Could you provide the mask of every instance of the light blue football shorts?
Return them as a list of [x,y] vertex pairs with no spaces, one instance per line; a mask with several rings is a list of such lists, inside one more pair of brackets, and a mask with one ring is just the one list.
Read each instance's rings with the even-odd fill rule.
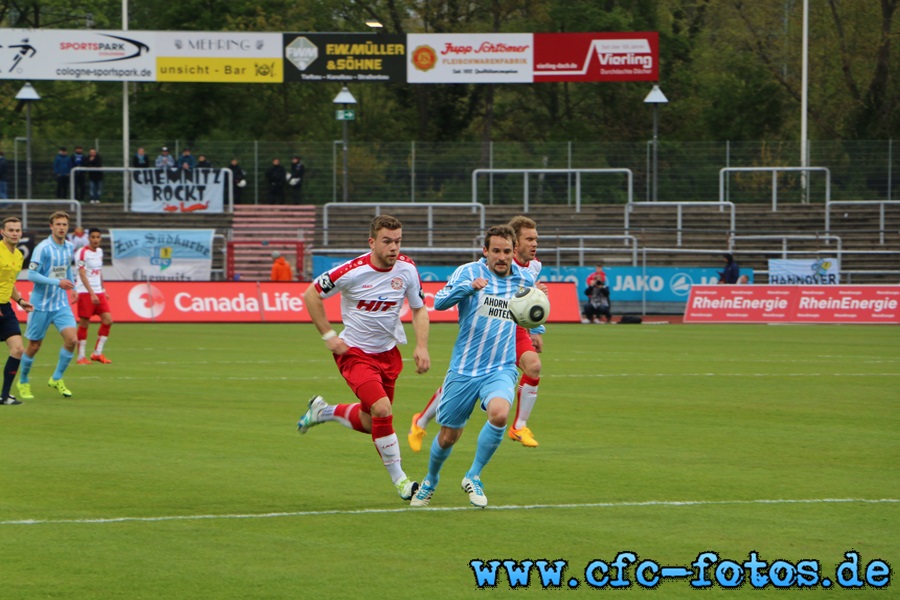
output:
[[518,374],[514,365],[509,368],[478,377],[467,376],[454,373],[447,373],[443,385],[443,392],[437,408],[436,421],[442,426],[459,429],[465,426],[473,411],[476,401],[480,399],[481,410],[486,410],[487,402],[493,398],[504,398],[511,406],[515,396]]
[[28,340],[43,340],[51,324],[53,324],[59,332],[67,328],[75,328],[76,324],[74,316],[70,307],[67,306],[53,311],[40,311],[36,310],[28,314],[27,325],[25,336]]

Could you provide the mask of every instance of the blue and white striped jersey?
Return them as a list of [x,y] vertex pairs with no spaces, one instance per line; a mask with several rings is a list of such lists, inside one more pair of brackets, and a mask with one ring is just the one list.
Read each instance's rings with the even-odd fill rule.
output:
[[[62,244],[58,244],[50,237],[39,243],[35,248],[30,258],[29,271],[53,280],[67,279],[72,280],[73,243],[66,241]],[[37,311],[53,311],[69,306],[68,292],[52,282],[44,282],[28,277],[35,283],[29,299]]]
[[[536,284],[534,273],[515,264],[511,264],[511,274],[505,277],[499,277],[488,268],[485,260],[464,264],[455,270],[445,286],[435,296],[434,306],[438,310],[446,310],[454,305],[458,307],[459,333],[452,353],[449,371],[468,376],[476,377],[505,368],[515,368],[516,324],[509,318],[507,308],[509,299],[522,287],[532,287]],[[480,276],[488,281],[487,287],[474,293],[471,283]]]

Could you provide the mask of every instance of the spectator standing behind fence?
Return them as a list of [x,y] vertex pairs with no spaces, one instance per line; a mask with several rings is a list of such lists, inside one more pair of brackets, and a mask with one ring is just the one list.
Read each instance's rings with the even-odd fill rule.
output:
[[137,151],[132,160],[132,168],[149,168],[151,165],[149,156],[147,156],[143,147],[139,147]]
[[266,171],[265,175],[268,186],[267,200],[269,204],[284,204],[284,188],[288,175],[285,169],[280,163],[280,159],[276,158],[272,160],[272,166]]
[[57,185],[56,190],[56,199],[64,199],[68,197],[69,181],[69,177],[72,167],[71,157],[68,157],[67,147],[60,147],[53,163],[53,171],[56,178]]
[[292,163],[290,169],[289,180],[289,184],[291,187],[291,199],[293,203],[298,204],[301,202],[302,196],[302,188],[305,171],[305,167],[300,156],[296,155],[292,159]]
[[243,188],[247,186],[246,175],[243,169],[239,164],[238,159],[234,158],[230,162],[229,168],[232,174],[232,186],[234,203],[237,204],[241,203]]
[[740,276],[740,267],[734,260],[732,253],[725,253],[722,255],[725,262],[725,266],[723,271],[718,273],[720,276],[719,283],[726,284],[737,284]]
[[180,168],[188,170],[196,168],[197,164],[196,158],[192,156],[190,148],[186,148],[182,151],[182,155],[176,162],[176,166]]
[[204,168],[208,169],[212,168],[212,164],[209,162],[204,154],[198,155],[198,159],[196,164],[196,168]]
[[[75,171],[74,177],[75,183],[75,199],[79,201],[83,200],[85,196],[85,187],[86,177],[84,171]],[[71,166],[73,168],[86,166],[87,156],[84,155],[82,146],[76,146],[74,153],[70,158]],[[65,197],[69,197],[67,193]]]
[[99,204],[102,196],[102,187],[104,175],[102,169],[102,158],[95,148],[90,148],[85,166],[93,170],[88,172],[90,204]]
[[158,168],[171,168],[175,167],[175,163],[174,158],[170,155],[167,147],[161,147],[161,153],[157,157],[155,161],[155,166]]
[[279,251],[273,251],[271,255],[273,260],[270,277],[270,281],[291,281],[293,277],[291,266]]
[[7,184],[7,162],[4,155],[3,151],[0,151],[0,199],[8,199]]

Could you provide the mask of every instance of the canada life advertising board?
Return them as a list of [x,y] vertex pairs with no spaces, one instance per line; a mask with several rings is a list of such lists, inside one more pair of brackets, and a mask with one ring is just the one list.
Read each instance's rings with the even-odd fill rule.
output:
[[[113,318],[119,323],[263,323],[311,323],[302,295],[310,284],[298,282],[270,282],[122,281],[106,281],[103,285],[107,293]],[[580,322],[580,311],[574,284],[570,283],[547,283],[550,293],[551,305],[550,322]],[[422,282],[430,320],[436,323],[457,323],[457,310],[438,311],[434,309],[434,295],[446,285],[441,282]],[[324,299],[327,317],[333,323],[341,322],[340,295]],[[27,298],[33,285],[26,280],[17,282],[17,289]],[[405,304],[400,315],[403,322],[412,322],[412,313]],[[26,313],[18,308],[17,313],[21,322],[26,320]]]
[[692,287],[683,320],[687,323],[802,323],[817,324],[840,323],[871,324],[900,324],[900,286],[865,285],[821,286],[714,285]]

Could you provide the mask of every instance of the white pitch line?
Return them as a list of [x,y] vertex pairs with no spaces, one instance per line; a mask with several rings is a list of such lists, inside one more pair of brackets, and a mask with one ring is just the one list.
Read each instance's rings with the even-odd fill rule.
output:
[[[447,507],[374,509],[302,511],[249,514],[191,515],[178,515],[151,517],[127,517],[80,519],[29,519],[0,521],[0,526],[23,525],[81,524],[101,524],[135,522],[153,522],[207,520],[258,519],[338,515],[351,515],[386,514],[412,512],[451,512],[475,510],[470,506]],[[766,499],[744,500],[701,501],[645,501],[560,504],[507,505],[495,506],[488,506],[487,510],[581,509],[590,508],[670,507],[787,504],[835,504],[858,503],[866,504],[899,503],[900,499],[889,498],[875,499],[853,498],[824,498],[820,499]]]

